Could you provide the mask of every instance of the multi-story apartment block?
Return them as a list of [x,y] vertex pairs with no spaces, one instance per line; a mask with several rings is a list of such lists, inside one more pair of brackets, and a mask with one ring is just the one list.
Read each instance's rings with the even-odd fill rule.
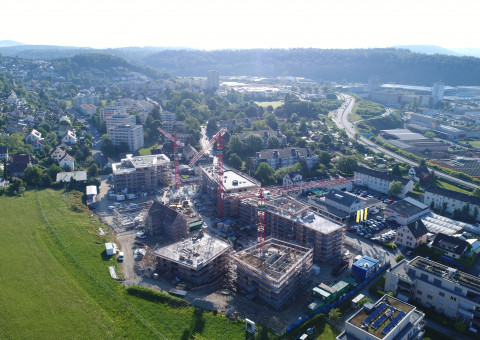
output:
[[207,74],[207,88],[216,90],[219,89],[219,72],[214,70],[210,70]]
[[116,114],[127,114],[126,107],[109,106],[111,107],[107,107],[100,109],[100,118],[102,121],[106,121],[107,118]]
[[307,147],[305,148],[291,148],[273,149],[269,149],[256,153],[254,160],[257,168],[260,163],[264,162],[268,163],[273,169],[277,169],[286,167],[291,166],[303,159],[306,161],[308,168],[312,168],[317,165],[319,161],[318,156]]
[[[479,213],[480,211],[480,198],[473,196],[442,188],[434,187],[425,188],[424,203],[427,205],[436,209],[442,209],[446,212],[451,214],[456,209],[462,210],[464,206],[469,205],[470,209],[470,214],[474,215],[475,207]],[[477,221],[480,221],[480,214],[478,214]]]
[[115,114],[111,116],[106,118],[106,123],[107,133],[110,135],[111,132],[114,127],[120,125],[135,125],[136,123],[136,117],[127,113],[123,113],[125,114]]
[[355,340],[360,339],[377,340],[412,340],[423,339],[425,332],[423,331],[425,314],[412,305],[390,296],[385,295],[373,305],[367,303],[357,312],[345,321],[345,330],[341,334],[337,336],[337,340]]
[[372,190],[385,194],[389,194],[389,185],[394,181],[398,181],[402,183],[402,192],[397,196],[404,198],[407,193],[412,191],[414,184],[412,180],[407,179],[387,173],[370,169],[363,167],[359,167],[355,170],[354,175],[355,185],[360,186],[366,187]]
[[122,191],[126,189],[129,193],[144,192],[156,192],[159,186],[164,186],[169,185],[172,174],[170,167],[170,160],[163,154],[157,155],[131,157],[133,155],[127,155],[127,158],[121,160],[121,162],[112,164],[115,191]]
[[176,114],[172,112],[166,111],[161,111],[160,114],[160,119],[162,122],[163,123],[169,121],[175,121],[176,119]]
[[90,94],[78,94],[75,98],[75,102],[76,108],[80,108],[82,104],[89,104],[96,105],[99,103],[100,99],[101,98],[97,95],[88,93]]
[[130,151],[136,151],[144,146],[144,142],[143,125],[138,125],[127,124],[123,125],[118,125],[111,128],[109,132],[109,136],[113,144],[117,146],[125,142],[128,146]]
[[469,324],[480,324],[480,278],[471,275],[458,270],[422,257],[417,257],[408,262],[405,259],[387,271],[385,285],[385,291],[391,291],[400,299],[406,301],[414,301],[423,305],[429,308],[433,307],[437,312],[445,315],[450,318],[461,320]]

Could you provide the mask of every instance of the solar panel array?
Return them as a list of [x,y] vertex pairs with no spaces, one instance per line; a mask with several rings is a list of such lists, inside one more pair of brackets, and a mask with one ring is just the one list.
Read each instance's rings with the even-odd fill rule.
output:
[[405,312],[401,311],[383,330],[382,333],[386,335],[387,334],[399,323],[402,318],[406,315]]
[[372,328],[375,329],[379,327],[388,317],[390,315],[393,313],[394,313],[395,309],[394,307],[390,307],[389,312],[388,311],[379,318],[373,323]]
[[365,319],[364,324],[368,324],[378,316],[387,306],[386,304],[382,302],[379,307],[378,307]]

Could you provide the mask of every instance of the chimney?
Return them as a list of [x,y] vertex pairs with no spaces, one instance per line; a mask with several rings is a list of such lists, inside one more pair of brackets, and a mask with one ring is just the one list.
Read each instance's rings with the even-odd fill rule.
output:
[[273,156],[276,160],[278,157],[278,151],[276,150],[274,151],[273,152]]
[[294,158],[296,155],[296,150],[293,148],[291,148],[291,154]]

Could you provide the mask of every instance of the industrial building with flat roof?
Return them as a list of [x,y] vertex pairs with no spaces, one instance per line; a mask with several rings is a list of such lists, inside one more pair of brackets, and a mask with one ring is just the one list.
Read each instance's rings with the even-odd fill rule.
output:
[[410,197],[406,197],[406,198],[398,201],[384,208],[384,213],[385,219],[393,221],[403,226],[415,221],[428,214],[430,210],[428,206]]
[[196,286],[199,286],[214,282],[226,273],[228,260],[228,256],[232,249],[232,245],[220,239],[207,233],[200,232],[193,236],[185,238],[177,242],[155,250],[156,267],[157,271],[168,277],[176,277],[186,281]]
[[159,186],[164,186],[169,185],[171,179],[172,173],[170,169],[170,161],[168,157],[163,154],[142,156],[133,156],[129,154],[126,158],[121,160],[121,162],[112,164],[113,177],[115,190],[118,192],[127,190],[128,193],[149,192],[156,192]]
[[426,317],[424,313],[416,309],[416,307],[388,295],[385,295],[373,305],[369,303],[365,304],[358,312],[345,321],[345,330],[335,339],[340,340],[377,339],[384,340],[410,340],[423,339],[424,334],[423,327],[424,323],[421,321]]
[[[340,258],[342,250],[344,237],[344,226],[334,221],[321,216],[310,209],[309,206],[291,197],[283,197],[277,196],[267,199],[265,206],[265,233],[267,237],[272,237],[284,240],[291,240],[305,247],[314,248],[314,260],[317,262],[325,262],[334,261]],[[255,199],[246,199],[241,201],[240,206],[240,220],[246,225],[255,223],[257,211],[257,203]]]
[[294,297],[309,281],[311,272],[313,250],[291,243],[275,239],[269,239],[259,244],[233,254],[232,257],[237,266],[237,279],[236,283],[240,290],[250,298],[256,297],[271,306],[278,311],[288,300]]
[[405,259],[387,271],[385,282],[385,291],[391,291],[399,298],[405,301],[411,300],[430,308],[433,307],[435,311],[448,317],[464,321],[469,325],[480,326],[480,278],[463,272],[423,257],[417,257],[408,262]]

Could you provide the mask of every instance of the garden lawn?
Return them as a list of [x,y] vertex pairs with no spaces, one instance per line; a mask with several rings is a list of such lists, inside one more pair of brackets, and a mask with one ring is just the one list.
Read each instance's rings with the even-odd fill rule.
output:
[[222,315],[187,307],[175,307],[162,303],[155,303],[126,294],[124,287],[109,275],[108,266],[116,266],[115,258],[106,257],[104,243],[109,239],[98,235],[98,228],[103,226],[81,203],[81,194],[77,192],[47,190],[26,192],[24,197],[0,197],[0,229],[2,233],[0,240],[0,253],[2,260],[0,267],[0,338],[16,338],[20,339],[39,338],[55,339],[60,338],[95,339],[99,338],[164,339],[188,339],[197,333],[204,339],[244,339],[245,334],[243,321],[232,322]]
[[450,190],[455,191],[466,194],[471,194],[471,192],[467,190],[465,190],[456,186],[440,180],[438,179],[434,179],[431,184],[432,185],[437,187],[444,188]]
[[270,105],[275,109],[280,106],[283,105],[283,101],[269,101],[261,102],[257,101],[254,103],[260,106],[265,108],[269,106]]

